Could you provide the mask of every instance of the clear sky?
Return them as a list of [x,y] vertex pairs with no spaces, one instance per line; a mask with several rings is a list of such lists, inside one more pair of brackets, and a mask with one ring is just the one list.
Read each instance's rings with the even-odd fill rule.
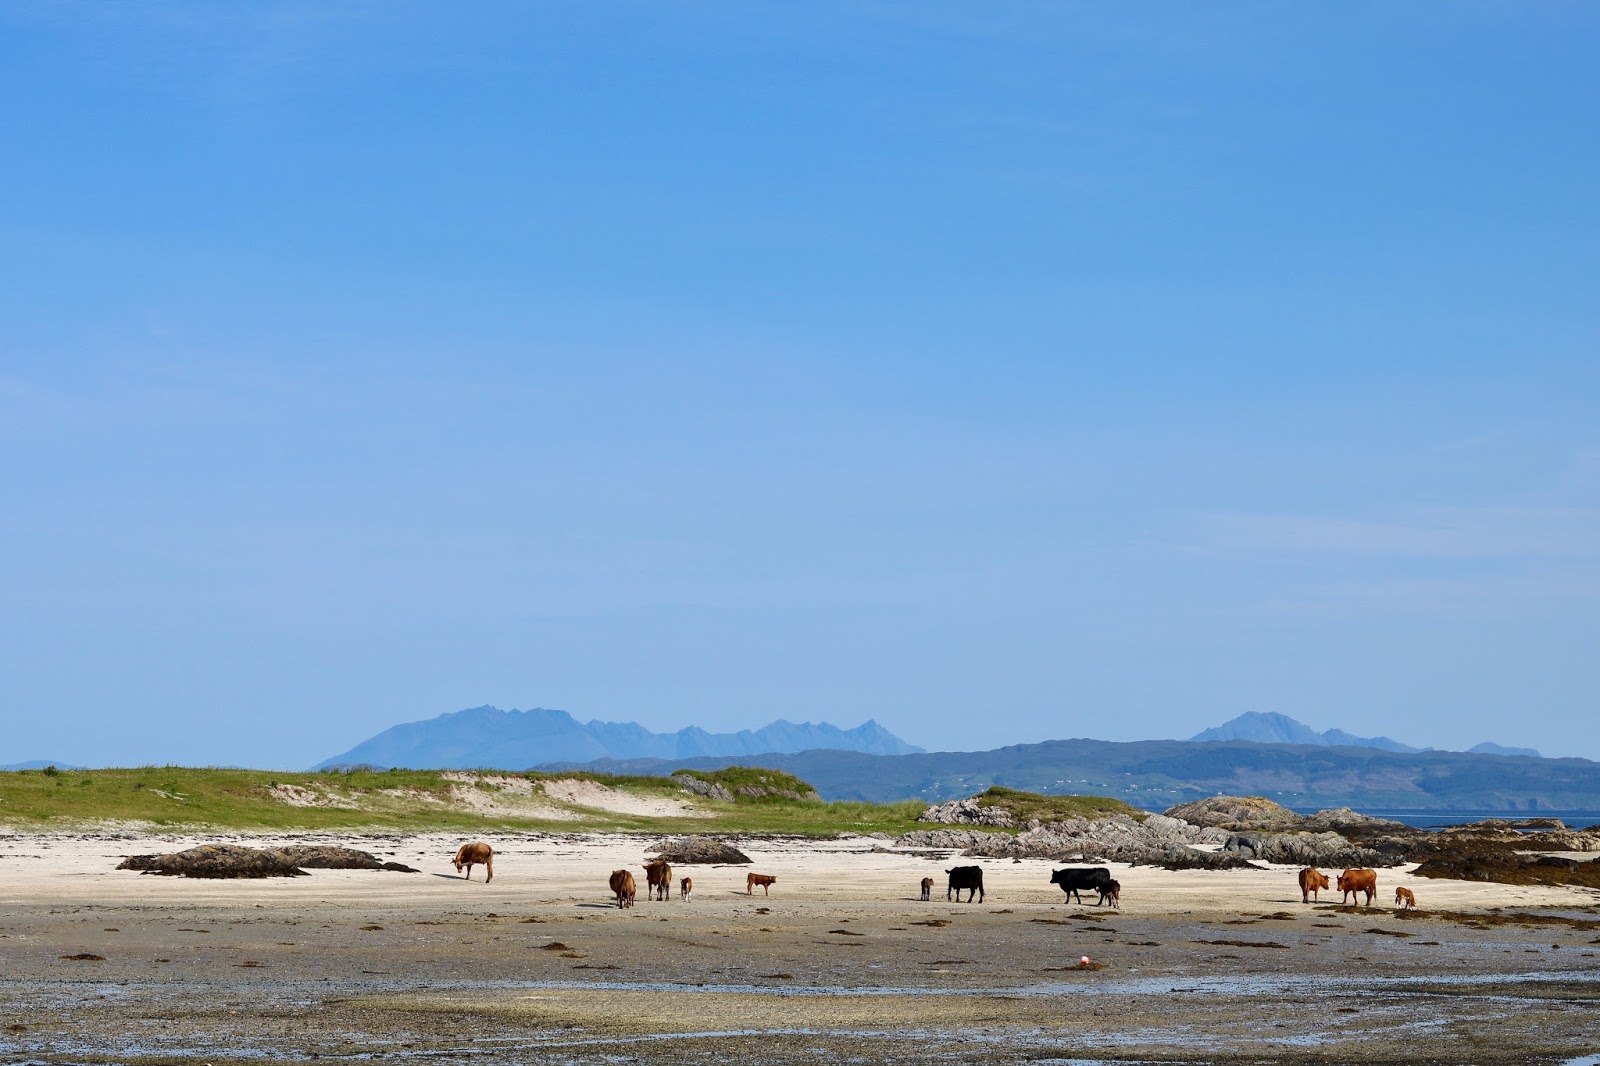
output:
[[93,765],[169,762],[304,767],[395,723],[486,703],[677,728],[739,729],[783,717],[853,725],[870,716],[926,748],[980,748],[1059,737],[1180,738],[1250,709],[1441,748],[1495,741],[1600,759],[1600,8],[1587,4],[1112,5],[915,3],[899,4],[14,4],[0,12],[0,764],[39,757]]

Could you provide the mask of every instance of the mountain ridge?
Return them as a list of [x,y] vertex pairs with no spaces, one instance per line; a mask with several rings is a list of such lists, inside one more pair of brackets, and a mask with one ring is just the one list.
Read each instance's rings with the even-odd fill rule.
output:
[[673,759],[794,752],[812,749],[848,750],[877,754],[911,754],[924,750],[904,741],[871,719],[848,731],[824,722],[793,723],[781,718],[759,729],[715,734],[693,725],[672,733],[656,733],[635,722],[579,721],[565,711],[541,708],[503,710],[487,705],[393,726],[314,766],[314,770],[360,765],[422,769],[468,769],[484,767],[518,770],[547,762],[639,758]]

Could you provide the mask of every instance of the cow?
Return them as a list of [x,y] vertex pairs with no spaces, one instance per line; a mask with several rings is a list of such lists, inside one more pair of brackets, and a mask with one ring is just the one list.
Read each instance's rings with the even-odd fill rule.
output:
[[1377,875],[1374,869],[1347,869],[1337,878],[1337,887],[1343,895],[1341,905],[1348,903],[1353,904],[1358,893],[1366,896],[1366,906],[1370,908],[1372,900],[1377,891]]
[[472,865],[483,864],[486,870],[485,884],[491,881],[493,872],[492,865],[493,850],[486,842],[472,842],[461,845],[452,861],[458,873],[465,869],[465,879],[470,879]]
[[960,891],[968,889],[969,895],[966,902],[972,902],[975,895],[979,903],[984,900],[983,871],[980,866],[960,866],[944,871],[948,874],[947,901],[954,895],[955,901],[960,902]]
[[1298,875],[1298,880],[1302,893],[1303,903],[1309,903],[1317,899],[1319,890],[1328,890],[1330,886],[1329,878],[1314,867],[1308,867],[1301,870]]
[[764,895],[770,895],[770,886],[777,881],[777,877],[773,875],[767,875],[752,873],[747,873],[747,895],[753,894],[753,887],[760,885],[764,890]]
[[636,882],[631,872],[625,869],[619,869],[612,872],[609,879],[609,886],[616,899],[619,908],[630,908],[634,905],[636,894]]
[[1120,909],[1120,882],[1114,879],[1109,879],[1100,889],[1100,898],[1097,902],[1096,906],[1108,905],[1113,909]]
[[1416,905],[1416,901],[1412,890],[1404,887],[1397,886],[1395,893],[1395,904],[1402,910],[1410,909]]
[[1111,879],[1109,867],[1069,868],[1060,870],[1053,870],[1050,881],[1061,888],[1069,901],[1076,899],[1079,904],[1083,902],[1079,890],[1095,890],[1101,892],[1101,903],[1105,900],[1105,887]]
[[687,900],[690,896],[693,886],[692,878],[688,877],[683,877],[680,883],[680,900]]
[[920,897],[922,901],[929,901],[931,898],[931,892],[935,883],[933,878],[929,877],[924,877],[920,883],[921,895]]
[[672,880],[672,873],[670,864],[664,860],[657,859],[643,867],[647,876],[647,899],[658,899],[665,902],[669,899]]

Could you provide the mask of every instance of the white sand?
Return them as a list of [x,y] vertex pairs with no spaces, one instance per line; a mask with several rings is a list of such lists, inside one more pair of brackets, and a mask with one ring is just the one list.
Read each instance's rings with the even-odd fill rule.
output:
[[[483,885],[481,868],[466,885],[449,862],[464,836],[437,834],[411,836],[331,833],[170,835],[27,833],[0,830],[0,906],[203,903],[295,907],[313,903],[433,907],[464,903],[505,908],[605,901],[609,871],[627,866],[639,874],[648,845],[659,837],[612,835],[492,835],[485,837],[496,849],[495,881]],[[772,906],[883,903],[901,907],[917,898],[920,878],[934,876],[936,905],[945,908],[945,868],[959,864],[983,866],[989,908],[1062,906],[1063,894],[1049,882],[1050,861],[947,857],[932,861],[916,853],[871,851],[887,841],[864,838],[813,841],[729,839],[755,860],[752,866],[684,866],[676,872],[694,877],[696,892],[688,906],[716,908],[744,900],[747,871],[777,875],[769,901]],[[261,847],[312,842],[348,845],[421,869],[417,875],[370,871],[311,871],[310,877],[251,880],[204,880],[144,875],[114,869],[124,855],[179,850],[202,843],[235,843]],[[1179,871],[1109,864],[1122,885],[1122,909],[1131,915],[1262,914],[1301,906],[1295,867],[1279,866],[1263,871]],[[1600,892],[1576,888],[1527,887],[1415,878],[1408,867],[1379,870],[1377,909],[1390,907],[1397,883],[1412,888],[1422,909],[1477,911],[1498,907],[1573,907],[1600,904]],[[1323,902],[1339,902],[1338,892],[1323,893]]]

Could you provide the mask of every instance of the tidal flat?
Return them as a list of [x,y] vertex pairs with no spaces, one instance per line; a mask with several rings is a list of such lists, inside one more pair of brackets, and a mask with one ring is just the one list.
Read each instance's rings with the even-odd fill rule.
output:
[[[629,836],[525,834],[499,839],[494,882],[463,881],[447,863],[459,838],[345,834],[338,840],[420,868],[422,872],[318,871],[305,878],[207,882],[114,870],[121,856],[208,840],[263,841],[238,834],[153,838],[130,834],[0,834],[0,1060],[45,1063],[197,1063],[419,1060],[465,1056],[500,1062],[1162,1062],[1564,1063],[1600,1052],[1600,898],[1591,890],[1423,881],[1400,869],[1380,871],[1380,890],[1415,885],[1417,912],[1301,902],[1292,867],[1218,872],[1112,867],[1124,887],[1121,911],[1064,903],[1044,861],[985,860],[986,901],[963,905],[943,899],[945,856],[896,851],[878,840],[739,839],[753,866],[693,867],[694,897],[618,908],[605,895],[609,870],[639,864],[649,840]],[[743,890],[747,868],[779,876],[770,896]],[[939,879],[932,902],[916,898],[921,876]]]

